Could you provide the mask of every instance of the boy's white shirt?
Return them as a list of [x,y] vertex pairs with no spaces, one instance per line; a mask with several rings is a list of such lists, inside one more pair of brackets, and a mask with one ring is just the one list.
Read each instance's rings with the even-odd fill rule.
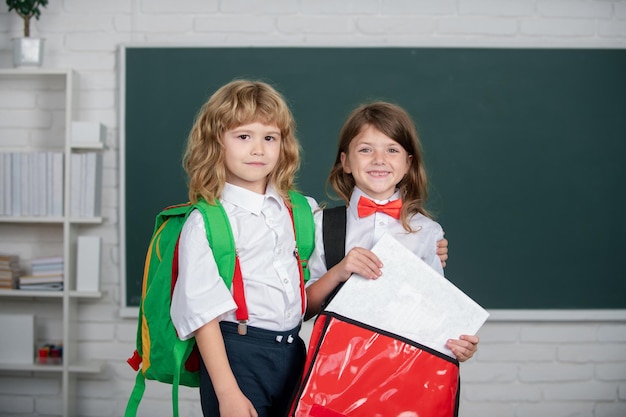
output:
[[[443,239],[443,229],[438,223],[420,214],[414,215],[409,222],[415,232],[409,233],[404,229],[401,222],[383,213],[378,212],[368,217],[359,218],[357,212],[357,204],[361,196],[370,198],[357,187],[355,187],[351,196],[350,203],[347,208],[346,239],[345,253],[358,246],[371,250],[384,234],[388,233],[404,246],[416,255],[441,275],[445,275],[440,259],[436,253],[437,241]],[[315,213],[315,249],[309,261],[310,276],[309,285],[314,282],[327,272],[323,244],[322,226],[323,212],[320,210]],[[399,192],[397,192],[387,200],[381,200],[371,199],[377,203],[383,204],[400,198]]]
[[[239,256],[249,317],[248,325],[275,331],[285,331],[296,327],[302,319],[302,309],[298,266],[294,256],[295,240],[291,217],[282,199],[272,186],[268,186],[265,196],[227,183],[220,199],[229,218]],[[235,315],[236,306],[231,293],[220,276],[210,247],[207,241],[203,219],[199,212],[193,211],[182,229],[179,246],[179,276],[173,292],[170,312],[173,323],[181,339],[187,339],[194,336],[196,330],[217,317],[226,321],[237,322]],[[307,198],[312,209],[317,209],[317,203],[311,198]]]

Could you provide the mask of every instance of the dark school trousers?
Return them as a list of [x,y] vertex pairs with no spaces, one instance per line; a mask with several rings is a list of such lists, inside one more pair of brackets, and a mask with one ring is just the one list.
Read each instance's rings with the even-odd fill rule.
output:
[[[300,327],[284,332],[275,332],[248,326],[246,335],[238,335],[236,323],[221,322],[220,325],[230,366],[241,390],[252,403],[260,417],[284,417],[288,414],[292,399],[301,377],[305,361],[306,351],[304,342],[299,336]],[[201,359],[200,378],[200,391],[202,410],[205,417],[219,417],[219,403],[204,363]]]

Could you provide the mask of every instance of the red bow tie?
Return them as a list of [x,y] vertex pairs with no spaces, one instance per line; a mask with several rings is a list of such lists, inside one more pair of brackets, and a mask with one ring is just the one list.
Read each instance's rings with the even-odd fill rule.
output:
[[394,218],[399,219],[402,205],[402,200],[398,199],[385,204],[378,204],[371,200],[362,196],[361,196],[358,202],[357,208],[359,217],[366,217],[375,213],[376,212],[382,212]]

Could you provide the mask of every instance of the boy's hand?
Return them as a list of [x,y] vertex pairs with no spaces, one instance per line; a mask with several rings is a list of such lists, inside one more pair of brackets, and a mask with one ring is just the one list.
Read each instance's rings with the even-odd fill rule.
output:
[[451,350],[456,357],[459,362],[464,362],[471,358],[477,350],[477,346],[479,342],[478,336],[474,335],[461,335],[459,340],[451,339],[446,343],[446,347]]
[[220,397],[219,402],[220,416],[227,417],[231,416],[236,417],[242,416],[249,417],[258,417],[257,413],[249,399],[239,390],[237,389],[225,396]]

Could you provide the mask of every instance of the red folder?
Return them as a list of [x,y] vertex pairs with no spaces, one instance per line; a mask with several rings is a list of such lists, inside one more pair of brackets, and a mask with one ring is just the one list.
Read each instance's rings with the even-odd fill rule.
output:
[[323,311],[316,320],[311,337],[302,382],[296,394],[289,417],[399,417],[452,417],[458,415],[459,383],[459,364],[457,360],[420,344],[355,321],[331,312]]

